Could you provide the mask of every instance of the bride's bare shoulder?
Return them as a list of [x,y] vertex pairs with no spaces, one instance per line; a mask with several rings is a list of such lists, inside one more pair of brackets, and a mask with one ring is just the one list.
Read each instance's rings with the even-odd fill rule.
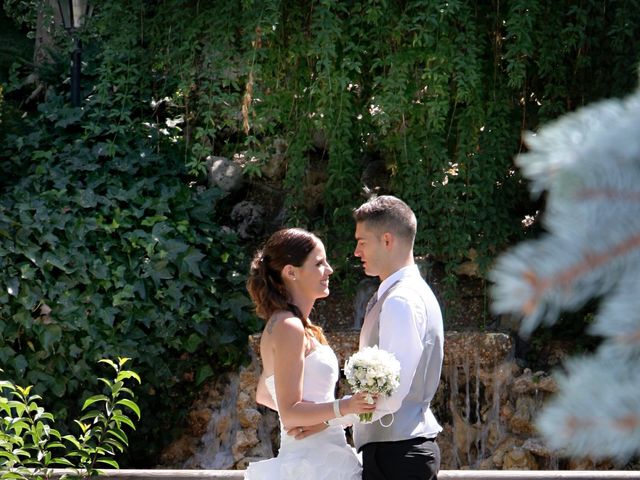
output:
[[300,319],[290,312],[286,311],[278,311],[271,316],[264,328],[264,333],[270,335],[283,336],[281,335],[287,336],[292,335],[297,336],[300,334],[304,335],[304,328]]

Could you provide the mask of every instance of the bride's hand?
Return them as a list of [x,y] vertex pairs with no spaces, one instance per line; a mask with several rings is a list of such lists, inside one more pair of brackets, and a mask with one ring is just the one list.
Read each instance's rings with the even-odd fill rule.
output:
[[286,430],[289,436],[293,436],[296,440],[300,440],[314,434],[319,432],[327,428],[327,423],[321,423],[316,425],[300,427],[294,427]]
[[341,413],[344,415],[350,413],[358,414],[363,413],[367,413],[375,411],[377,402],[378,394],[371,394],[364,392],[354,393],[351,397],[342,400],[340,404],[346,404],[346,408],[341,407]]

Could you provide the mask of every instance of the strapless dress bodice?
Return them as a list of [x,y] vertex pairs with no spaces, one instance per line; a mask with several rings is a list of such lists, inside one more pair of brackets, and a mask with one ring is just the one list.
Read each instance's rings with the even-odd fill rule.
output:
[[[344,429],[339,425],[332,425],[319,432],[297,441],[294,436],[288,435],[281,423],[280,448],[277,457],[251,463],[245,473],[245,480],[361,480],[362,474],[361,461],[355,451],[346,441]],[[329,345],[317,344],[315,350],[305,357],[303,377],[303,400],[310,402],[329,402],[335,399],[335,387],[340,374],[337,357]],[[271,375],[265,379],[266,386],[277,405],[275,378]]]
[[[335,396],[335,386],[339,376],[339,369],[337,357],[333,351],[328,345],[318,344],[314,350],[305,357],[303,377],[303,400],[311,402],[325,402],[334,400]],[[277,402],[275,382],[275,377],[272,375],[265,379],[266,386],[277,406]]]

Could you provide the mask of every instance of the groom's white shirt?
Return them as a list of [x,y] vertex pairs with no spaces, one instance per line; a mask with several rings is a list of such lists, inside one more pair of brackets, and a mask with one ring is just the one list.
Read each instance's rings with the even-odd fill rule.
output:
[[[387,297],[382,307],[379,318],[379,348],[393,353],[401,364],[400,385],[397,391],[389,397],[379,397],[376,410],[373,416],[373,420],[377,420],[383,416],[397,411],[401,406],[404,399],[409,392],[416,369],[420,361],[424,347],[422,341],[425,336],[429,320],[426,316],[427,312],[440,312],[436,299],[421,277],[418,267],[415,264],[402,268],[381,282],[377,292],[377,298],[381,298],[388,289],[400,280],[408,280],[414,285],[424,285],[426,292],[418,292],[414,295],[397,295],[393,293]],[[427,419],[427,427],[435,435],[442,429],[431,413]],[[418,308],[412,308],[413,301],[419,303]],[[366,333],[369,325],[365,324],[362,330]],[[424,304],[430,305],[425,312]],[[431,306],[432,301],[436,303]]]

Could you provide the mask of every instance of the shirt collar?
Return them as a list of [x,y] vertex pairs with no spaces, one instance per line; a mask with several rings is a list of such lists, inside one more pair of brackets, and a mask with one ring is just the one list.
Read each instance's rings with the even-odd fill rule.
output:
[[394,284],[399,280],[417,275],[421,275],[420,274],[417,264],[413,264],[401,268],[385,279],[379,286],[377,293],[377,298],[381,298],[382,295]]

